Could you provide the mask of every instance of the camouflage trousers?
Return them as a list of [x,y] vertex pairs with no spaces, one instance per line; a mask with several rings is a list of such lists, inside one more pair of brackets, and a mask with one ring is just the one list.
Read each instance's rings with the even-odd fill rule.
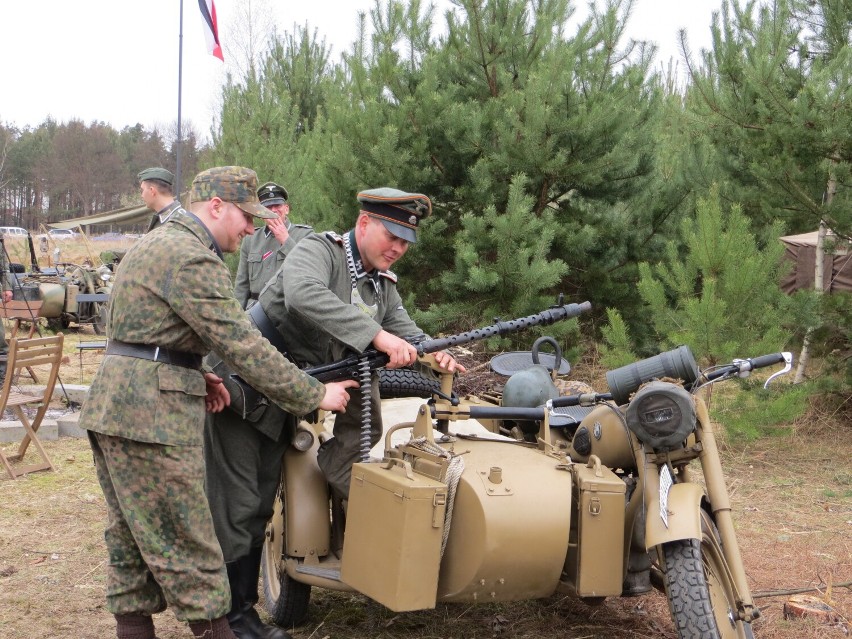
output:
[[[333,430],[334,437],[323,443],[319,448],[317,460],[319,466],[336,495],[343,499],[348,499],[352,468],[353,464],[360,461],[360,449],[362,402],[362,394],[359,388],[349,388],[350,399],[345,413],[336,415]],[[383,430],[378,376],[374,374],[372,382],[370,446],[375,446],[381,438]]]
[[114,614],[155,613],[171,606],[177,619],[188,622],[216,619],[227,613],[231,606],[230,591],[222,554],[215,536],[212,520],[204,490],[204,465],[201,447],[171,446],[141,442],[89,431],[89,438],[97,473],[107,503],[109,522],[104,534],[109,556],[107,575],[107,609]]

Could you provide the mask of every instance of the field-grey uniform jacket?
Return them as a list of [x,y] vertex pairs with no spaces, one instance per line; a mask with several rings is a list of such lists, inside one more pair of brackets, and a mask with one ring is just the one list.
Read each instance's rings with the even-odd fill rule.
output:
[[267,227],[257,229],[254,235],[244,238],[240,250],[240,259],[235,280],[235,296],[243,308],[247,307],[250,299],[256,300],[263,287],[278,271],[287,256],[300,240],[313,233],[313,227],[290,223],[288,227],[289,236],[285,243],[281,245]]
[[[422,333],[404,308],[396,286],[397,277],[391,272],[364,272],[354,237],[354,232],[350,231],[349,237],[353,252],[357,291],[360,295],[361,306],[352,303],[352,284],[342,238],[334,233],[316,234],[302,240],[288,257],[276,280],[264,289],[259,298],[259,304],[281,335],[295,361],[301,365],[318,365],[341,359],[348,351],[363,352],[382,329],[401,337],[418,335]],[[350,399],[345,413],[336,415],[333,438],[324,443],[318,454],[318,462],[336,494],[345,497],[348,493],[352,463],[358,459],[362,400],[361,389],[350,389]],[[378,375],[372,374],[370,438],[374,446],[381,436],[382,428]]]
[[151,231],[166,223],[176,211],[181,210],[181,206],[179,201],[176,198],[173,202],[154,214],[151,218],[147,232]]

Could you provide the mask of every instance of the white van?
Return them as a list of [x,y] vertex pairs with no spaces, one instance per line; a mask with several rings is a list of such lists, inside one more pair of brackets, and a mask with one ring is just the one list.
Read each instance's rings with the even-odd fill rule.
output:
[[10,236],[20,236],[25,237],[29,234],[26,229],[19,227],[3,226],[5,227],[0,227],[0,234]]

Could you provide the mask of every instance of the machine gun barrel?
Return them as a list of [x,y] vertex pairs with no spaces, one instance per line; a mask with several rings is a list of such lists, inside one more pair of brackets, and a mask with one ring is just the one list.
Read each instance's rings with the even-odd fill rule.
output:
[[[518,332],[532,326],[547,325],[578,316],[583,312],[591,309],[591,303],[587,301],[578,304],[574,303],[553,307],[529,316],[500,322],[448,337],[422,340],[414,344],[419,356],[444,350],[449,347],[487,338]],[[386,354],[370,348],[361,355],[353,355],[329,364],[305,368],[303,371],[324,383],[354,379],[364,358],[368,360],[371,371],[383,367],[390,360]]]

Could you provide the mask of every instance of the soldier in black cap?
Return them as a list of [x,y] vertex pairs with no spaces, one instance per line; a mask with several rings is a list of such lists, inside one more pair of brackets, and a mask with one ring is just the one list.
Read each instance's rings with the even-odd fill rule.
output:
[[279,269],[287,255],[300,240],[313,233],[313,228],[307,225],[293,224],[289,219],[290,210],[287,189],[273,182],[267,182],[259,188],[257,194],[262,205],[278,214],[278,219],[266,220],[266,227],[252,236],[244,239],[240,251],[240,259],[235,281],[234,295],[244,308],[251,305],[265,285]]
[[[397,290],[397,276],[388,269],[416,242],[419,222],[431,213],[431,202],[425,195],[386,188],[359,192],[360,211],[354,228],[342,236],[332,232],[312,235],[301,242],[288,257],[283,268],[262,292],[253,313],[261,310],[280,334],[291,356],[301,365],[317,365],[329,363],[352,353],[361,353],[370,345],[389,356],[388,369],[412,365],[418,357],[414,346],[403,338],[423,335],[408,314]],[[334,437],[323,444],[319,452],[318,461],[337,498],[347,500],[352,464],[359,459],[359,437],[363,389],[353,389],[346,412],[335,419]],[[371,387],[371,442],[375,446],[382,433],[378,375],[373,375]],[[438,362],[450,371],[464,370],[447,351],[435,354]]]
[[140,194],[146,205],[154,212],[147,231],[151,231],[169,220],[175,211],[181,208],[179,201],[175,199],[173,188],[175,176],[165,168],[157,167],[152,167],[139,172],[137,176],[140,187]]

